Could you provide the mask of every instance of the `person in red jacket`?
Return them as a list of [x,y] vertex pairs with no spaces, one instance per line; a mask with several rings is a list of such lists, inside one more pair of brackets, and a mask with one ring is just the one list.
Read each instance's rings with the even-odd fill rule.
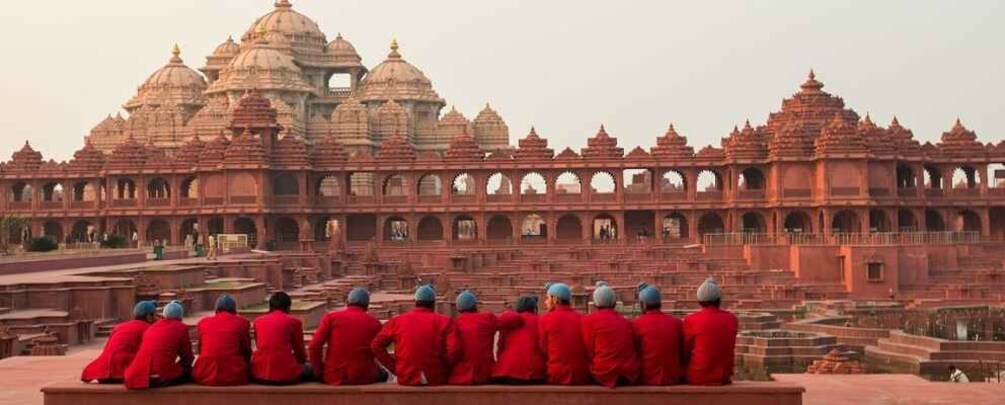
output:
[[[448,365],[454,362],[460,349],[451,343],[456,341],[448,337],[454,333],[453,319],[434,312],[436,291],[430,286],[425,284],[417,289],[415,295],[415,308],[410,312],[393,317],[371,343],[371,349],[379,362],[395,374],[398,384],[410,386],[427,385],[442,385],[447,383],[449,374]],[[394,355],[388,354],[387,349],[392,342],[394,346]]]
[[251,364],[252,376],[255,382],[267,385],[290,385],[310,378],[313,374],[307,360],[303,334],[303,326],[300,320],[289,315],[292,305],[292,299],[285,292],[276,292],[269,297],[269,313],[254,320],[256,350],[252,356]]
[[582,333],[587,355],[590,360],[590,372],[594,380],[605,387],[612,388],[619,385],[631,385],[637,382],[639,374],[639,365],[631,322],[615,310],[617,299],[616,292],[605,283],[599,282],[593,294],[593,304],[596,310],[582,318]]
[[537,313],[538,299],[534,296],[522,296],[516,301],[515,311],[508,311],[499,317],[498,325],[500,332],[497,351],[498,359],[493,369],[493,378],[498,384],[523,385],[543,383],[546,379],[545,359],[540,349],[538,336],[539,320]]
[[123,382],[124,372],[134,358],[141,344],[143,334],[156,319],[155,315],[156,307],[154,301],[141,301],[135,305],[133,311],[134,319],[117,325],[112,331],[101,354],[94,360],[86,366],[82,373],[81,378],[82,382],[90,382],[96,380],[102,384],[118,384]]
[[[349,293],[345,310],[330,312],[324,316],[309,345],[310,360],[316,376],[319,380],[332,385],[352,385],[367,384],[386,381],[389,375],[377,364],[369,345],[381,330],[381,322],[375,317],[367,313],[370,297],[369,292],[362,288],[355,288]],[[327,344],[327,349],[323,358],[323,350]]]
[[250,321],[237,315],[237,303],[229,294],[222,294],[215,303],[216,315],[202,319],[197,326],[199,341],[199,355],[193,370],[193,380],[198,384],[210,386],[232,386],[249,384],[249,363],[252,353],[250,334]]
[[498,329],[498,322],[496,316],[490,312],[477,312],[477,298],[471,291],[464,291],[456,298],[456,307],[459,313],[455,320],[455,333],[447,338],[455,340],[450,346],[459,347],[459,356],[452,365],[452,369],[448,380],[449,384],[458,385],[474,385],[490,383],[492,371],[495,362],[494,355],[495,334]]
[[734,361],[736,338],[738,330],[738,321],[735,315],[721,309],[721,290],[712,277],[708,279],[698,288],[697,297],[702,310],[685,317],[683,321],[684,342],[687,365],[685,377],[688,384],[701,385],[721,385],[730,384],[734,368]]
[[661,311],[661,293],[657,287],[641,283],[638,287],[638,296],[641,304],[642,314],[633,321],[633,329],[635,334],[636,346],[640,355],[641,365],[641,384],[658,386],[680,384],[683,378],[684,371],[682,363],[683,333],[683,325],[681,319],[665,314]]
[[566,284],[556,283],[547,285],[547,298],[545,303],[549,312],[541,316],[539,323],[539,343],[547,363],[547,383],[554,385],[581,385],[590,384],[591,380],[589,371],[586,351],[581,332],[581,322],[582,316],[571,307],[571,290]]
[[181,384],[188,381],[190,374],[193,356],[188,328],[182,321],[184,310],[178,301],[173,301],[163,308],[163,318],[150,326],[144,334],[140,347],[134,359],[124,373],[124,385],[129,389],[143,389],[147,388]]

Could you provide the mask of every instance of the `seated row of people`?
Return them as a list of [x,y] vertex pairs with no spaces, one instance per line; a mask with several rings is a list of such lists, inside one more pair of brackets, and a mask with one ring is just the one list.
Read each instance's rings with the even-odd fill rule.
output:
[[610,286],[600,283],[593,293],[594,311],[584,316],[571,307],[571,289],[564,283],[546,285],[545,315],[537,316],[538,297],[521,296],[513,309],[499,316],[478,310],[477,297],[468,290],[457,296],[458,317],[451,318],[435,312],[436,292],[429,284],[415,290],[415,309],[392,318],[384,325],[368,312],[370,294],[360,287],[350,291],[345,309],[326,314],[314,334],[306,354],[301,321],[289,315],[291,301],[287,294],[278,291],[269,298],[270,312],[254,320],[256,350],[251,351],[251,323],[237,315],[236,302],[226,293],[217,300],[215,315],[198,322],[199,357],[195,363],[180,304],[173,302],[164,307],[163,319],[154,323],[154,303],[141,301],[134,309],[135,319],[115,327],[101,356],[85,368],[81,380],[125,384],[126,388],[137,389],[183,383],[190,380],[202,385],[227,386],[255,383],[275,385],[290,384],[315,378],[332,385],[370,384],[394,378],[401,385],[547,384],[564,385],[600,384],[609,387],[621,385],[729,384],[732,376],[734,348],[738,324],[735,316],[718,308],[722,293],[713,279],[706,280],[697,291],[702,310],[682,320],[661,312],[661,296],[657,287],[640,284],[637,293],[644,312],[631,322],[615,310],[618,296]]

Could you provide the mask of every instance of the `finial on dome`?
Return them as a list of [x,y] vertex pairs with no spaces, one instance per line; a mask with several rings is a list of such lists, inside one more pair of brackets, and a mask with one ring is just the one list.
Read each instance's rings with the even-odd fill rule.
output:
[[275,4],[276,9],[277,8],[291,8],[292,6],[291,2],[288,0],[277,0]]
[[180,63],[183,61],[180,57],[180,53],[181,53],[179,45],[175,43],[172,49],[172,57],[170,61],[173,63]]
[[813,69],[811,67],[809,74],[808,73],[808,78],[811,80],[815,80],[815,73]]
[[399,52],[398,53],[399,46],[397,41],[396,38],[392,38],[392,40],[390,46],[391,51],[388,55],[388,58],[394,58],[392,59],[400,58],[401,56]]

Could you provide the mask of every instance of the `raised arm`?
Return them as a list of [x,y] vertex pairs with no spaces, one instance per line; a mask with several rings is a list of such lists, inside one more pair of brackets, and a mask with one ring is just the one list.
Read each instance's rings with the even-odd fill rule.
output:
[[395,333],[396,323],[393,318],[384,326],[371,343],[371,349],[376,359],[390,371],[396,374],[395,368],[396,362],[394,356],[387,352],[387,347],[393,342]]
[[324,368],[323,347],[329,339],[330,331],[330,317],[324,316],[319,326],[315,331],[308,348],[310,361],[316,375],[320,376]]

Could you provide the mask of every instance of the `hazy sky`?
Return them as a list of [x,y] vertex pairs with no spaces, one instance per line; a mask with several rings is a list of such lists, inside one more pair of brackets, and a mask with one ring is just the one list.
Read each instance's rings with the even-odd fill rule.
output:
[[[895,115],[922,140],[936,140],[958,116],[986,142],[1001,140],[1005,128],[1002,73],[1005,67],[1005,3],[1000,0],[934,1],[611,1],[559,0],[435,1],[293,0],[295,9],[315,19],[331,40],[339,32],[357,48],[369,68],[384,60],[391,37],[398,37],[404,58],[426,72],[438,93],[472,120],[487,101],[506,119],[514,144],[533,124],[557,151],[567,146],[581,148],[602,122],[627,150],[639,145],[649,148],[672,121],[696,148],[719,141],[746,118],[759,125],[794,92],[812,67],[829,92],[842,96],[850,107],[884,125]],[[177,42],[189,67],[202,67],[208,54],[231,34],[237,39],[257,17],[273,9],[272,0],[25,0],[3,2],[0,29],[0,160],[5,160],[28,139],[47,158],[65,159],[82,146],[82,137],[107,114],[118,112],[148,75],[168,61],[172,44]]]

